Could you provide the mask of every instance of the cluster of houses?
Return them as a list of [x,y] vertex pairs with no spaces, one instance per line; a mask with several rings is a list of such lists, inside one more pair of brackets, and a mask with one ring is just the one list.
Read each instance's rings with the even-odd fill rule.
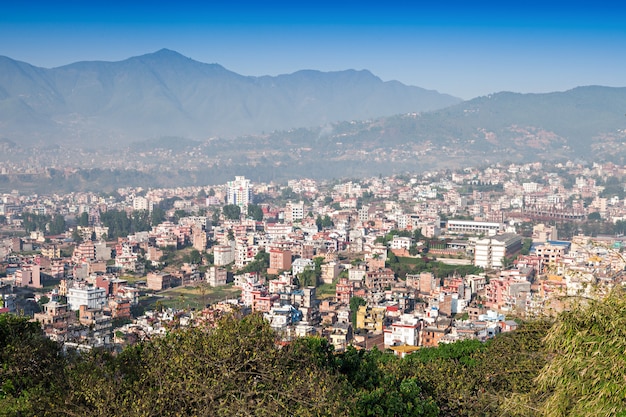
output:
[[[1,278],[0,311],[20,311],[15,288],[40,289],[51,282],[58,283],[35,317],[49,337],[60,342],[92,346],[104,346],[162,333],[172,326],[211,322],[224,311],[261,313],[284,341],[307,334],[324,335],[339,351],[350,345],[393,349],[402,356],[416,349],[469,338],[485,339],[517,327],[511,317],[531,317],[559,312],[568,307],[563,300],[573,296],[596,296],[623,282],[622,236],[584,236],[579,229],[569,240],[559,240],[558,229],[568,224],[582,224],[590,215],[614,224],[626,218],[623,197],[605,194],[601,179],[626,176],[625,168],[609,164],[586,167],[570,163],[557,166],[559,173],[543,171],[541,164],[495,166],[482,170],[471,168],[453,173],[430,173],[410,178],[392,177],[324,184],[309,179],[289,181],[287,187],[270,184],[253,184],[241,176],[225,185],[209,188],[193,187],[165,190],[120,189],[118,199],[85,193],[40,198],[13,193],[2,196],[0,210],[8,228],[20,228],[20,214],[26,211],[75,217],[87,212],[89,225],[75,225],[63,235],[51,236],[44,230],[33,231],[29,237],[0,239],[5,277]],[[234,286],[241,290],[241,297],[196,311],[154,311],[136,318],[131,313],[143,293],[203,283],[209,287]],[[153,210],[161,201],[177,197],[165,221],[148,229],[107,242],[108,228],[100,220],[100,213],[108,209]],[[399,275],[388,262],[393,258],[425,257],[452,265],[471,265],[482,268],[483,273],[439,275],[430,270]],[[165,254],[190,245],[201,255],[201,263],[188,262],[175,270],[163,269]],[[254,203],[254,194],[263,194],[263,220],[247,217],[247,208]],[[240,218],[227,217],[220,210],[224,203],[241,208]],[[137,283],[129,283],[122,274],[140,277]],[[73,245],[71,238],[78,234],[85,242]],[[71,255],[62,251],[71,245]],[[566,181],[563,170],[573,179]],[[113,323],[126,323],[115,329]]]

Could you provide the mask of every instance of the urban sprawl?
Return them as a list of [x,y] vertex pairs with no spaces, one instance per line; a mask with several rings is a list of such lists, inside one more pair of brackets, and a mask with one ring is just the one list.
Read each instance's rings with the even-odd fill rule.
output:
[[576,297],[598,297],[623,282],[626,218],[625,167],[612,164],[496,164],[488,167],[336,181],[292,180],[285,184],[254,183],[240,175],[224,185],[167,189],[122,188],[111,194],[23,195],[17,191],[0,196],[1,257],[0,312],[29,315],[40,324],[46,335],[69,349],[88,350],[99,347],[118,351],[126,345],[165,334],[174,327],[213,325],[225,314],[262,314],[283,342],[310,335],[325,336],[338,352],[349,347],[393,349],[400,357],[422,348],[467,339],[485,340],[517,328],[520,319],[558,314]]

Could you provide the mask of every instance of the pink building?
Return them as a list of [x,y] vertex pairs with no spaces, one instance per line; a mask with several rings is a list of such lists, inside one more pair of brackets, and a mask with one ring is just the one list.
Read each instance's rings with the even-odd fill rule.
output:
[[42,288],[40,270],[40,265],[23,265],[20,270],[19,268],[15,273],[16,286],[26,286],[38,288]]
[[353,285],[348,278],[340,278],[336,286],[336,302],[342,304],[349,305],[351,299],[353,295]]
[[270,251],[270,264],[268,270],[268,274],[276,274],[282,271],[291,269],[292,260],[292,253],[290,250],[272,249]]

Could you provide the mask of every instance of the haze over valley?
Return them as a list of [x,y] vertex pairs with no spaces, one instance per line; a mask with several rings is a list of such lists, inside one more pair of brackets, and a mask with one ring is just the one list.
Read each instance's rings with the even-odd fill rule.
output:
[[460,167],[504,161],[521,162],[575,159],[624,162],[626,88],[587,86],[561,92],[530,94],[501,92],[465,101],[446,94],[393,81],[384,82],[367,70],[327,72],[308,70],[275,77],[251,77],[238,75],[217,64],[199,63],[171,50],[164,50],[116,62],[79,62],[48,70],[6,58],[0,58],[0,141],[3,150],[0,189],[106,189],[129,185],[167,186],[218,183],[239,173],[264,181],[304,177],[321,178],[354,177]]

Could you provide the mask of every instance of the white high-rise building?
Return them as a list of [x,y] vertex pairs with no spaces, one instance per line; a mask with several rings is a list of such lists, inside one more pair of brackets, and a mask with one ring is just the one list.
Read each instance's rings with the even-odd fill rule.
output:
[[228,191],[227,198],[227,203],[237,205],[243,208],[247,206],[252,203],[252,190],[250,181],[243,176],[236,176],[234,181],[229,181],[227,184]]

